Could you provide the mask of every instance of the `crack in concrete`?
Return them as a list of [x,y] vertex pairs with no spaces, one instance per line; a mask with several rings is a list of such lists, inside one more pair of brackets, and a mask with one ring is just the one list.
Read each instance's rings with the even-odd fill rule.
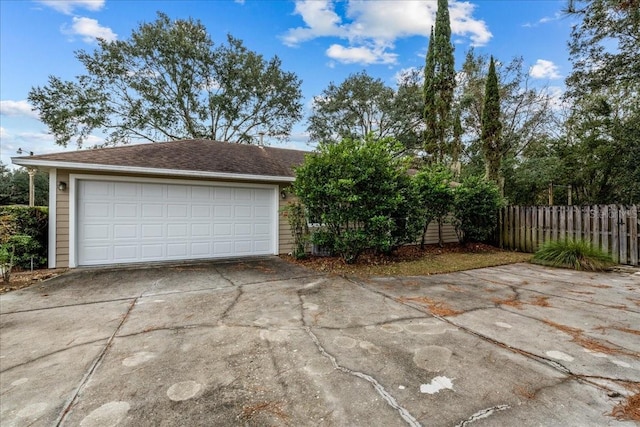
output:
[[[309,284],[305,288],[299,289],[297,293],[300,302],[301,320],[304,330],[311,339],[322,356],[328,359],[335,369],[345,373],[365,380],[371,384],[377,392],[389,406],[398,411],[401,417],[409,426],[416,427],[421,427],[419,421],[408,412],[404,407],[400,406],[396,400],[376,379],[369,375],[349,369],[338,364],[336,357],[327,352],[311,329],[307,324],[305,318],[305,314],[303,292],[309,289]],[[313,286],[318,285],[314,281]]]
[[236,306],[239,300],[242,296],[244,292],[243,291],[242,285],[238,286],[237,287],[237,293],[233,301],[226,308],[222,313],[219,318],[219,322],[223,322],[227,317],[232,309]]
[[510,409],[509,405],[503,404],[505,405],[499,405],[484,409],[475,413],[465,420],[459,423],[454,427],[463,427],[468,425],[474,422],[488,417],[494,414],[495,412]]
[[104,300],[86,302],[71,304],[66,304],[58,305],[47,307],[36,308],[23,310],[18,310],[10,312],[0,313],[0,316],[6,316],[4,315],[27,313],[48,310],[59,309],[57,308],[76,307],[90,305],[101,304],[113,302],[128,301],[134,298],[138,298],[135,296],[126,297]]
[[65,404],[62,411],[55,422],[55,426],[58,427],[62,425],[66,417],[69,413],[76,402],[82,390],[89,381],[106,355],[107,351],[111,346],[118,332],[121,328],[134,308],[136,303],[141,296],[137,296],[131,303],[127,311],[102,350],[92,364],[81,380],[80,383],[70,398]]
[[396,400],[376,379],[371,376],[358,371],[354,371],[340,365],[335,357],[326,351],[315,334],[310,330],[312,329],[305,325],[304,329],[314,343],[321,354],[330,361],[335,369],[355,377],[363,379],[371,384],[377,392],[388,405],[397,410],[401,417],[409,426],[416,427],[421,427],[421,425],[405,408],[398,404]]
[[106,336],[105,338],[101,338],[96,340],[80,343],[70,346],[51,352],[45,354],[29,360],[7,368],[0,370],[0,373],[5,373],[14,369],[21,367],[57,354],[62,353],[68,350],[79,347],[93,344],[98,343],[104,341],[108,339]]
[[[582,303],[614,309],[618,309],[640,314],[640,311],[627,308],[622,308],[619,306],[595,302],[596,301],[585,301],[587,300],[546,292],[540,291],[523,286],[519,286],[514,284],[509,284],[509,285],[491,280],[490,279],[478,276],[465,272],[459,272],[476,280],[480,280],[499,286],[512,288],[517,287],[524,291],[556,298]],[[576,287],[573,283],[561,280],[556,280],[558,281]],[[524,274],[522,275],[528,278],[540,279],[534,276]],[[501,270],[502,272],[512,274],[512,272]],[[592,285],[584,285],[588,287]]]

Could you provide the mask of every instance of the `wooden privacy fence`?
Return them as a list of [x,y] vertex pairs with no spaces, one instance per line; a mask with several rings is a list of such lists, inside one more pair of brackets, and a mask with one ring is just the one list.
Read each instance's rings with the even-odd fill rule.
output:
[[604,205],[592,206],[508,206],[501,210],[499,230],[501,247],[526,252],[534,252],[544,243],[551,240],[578,239],[586,240],[608,252],[618,264],[639,265],[639,232],[638,206]]

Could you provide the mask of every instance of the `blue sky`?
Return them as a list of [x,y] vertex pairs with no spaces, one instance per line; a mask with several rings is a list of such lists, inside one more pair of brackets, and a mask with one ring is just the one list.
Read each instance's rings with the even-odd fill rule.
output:
[[[1,161],[7,165],[18,148],[40,154],[61,151],[26,99],[31,87],[45,85],[50,74],[69,80],[84,72],[74,55],[77,50],[94,50],[96,36],[110,40],[127,39],[140,23],[154,21],[158,10],[175,19],[192,17],[200,20],[206,27],[214,42],[222,43],[228,33],[243,40],[247,47],[269,58],[275,55],[281,57],[283,69],[295,72],[301,79],[307,115],[313,98],[332,82],[339,84],[350,74],[364,70],[393,87],[397,74],[407,68],[422,66],[437,4],[435,0],[339,0],[244,0],[165,0],[161,1],[93,0],[0,0],[0,139]],[[573,21],[561,14],[567,0],[481,0],[457,1],[449,0],[457,70],[461,65],[465,54],[471,46],[480,54],[491,54],[506,63],[515,56],[522,56],[534,83],[560,91],[570,68],[566,46]],[[309,149],[305,135],[305,120],[295,126],[289,142],[272,145]]]

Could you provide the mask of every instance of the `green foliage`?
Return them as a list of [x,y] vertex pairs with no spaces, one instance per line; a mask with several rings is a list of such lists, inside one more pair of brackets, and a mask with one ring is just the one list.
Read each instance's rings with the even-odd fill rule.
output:
[[[519,163],[527,158],[529,149],[534,146],[551,138],[558,130],[558,122],[552,107],[552,93],[546,88],[541,88],[531,85],[529,72],[521,57],[515,57],[511,61],[502,63],[496,60],[495,66],[498,79],[501,132],[502,136],[499,153],[502,159],[502,175],[511,177],[518,172],[510,170],[518,167]],[[490,56],[476,54],[473,50],[469,50],[458,76],[459,82],[456,97],[460,109],[463,132],[462,139],[465,145],[466,162],[462,171],[464,176],[480,175],[487,172],[481,144],[482,122],[485,100],[485,93],[490,62]],[[504,186],[510,186],[508,180]]]
[[498,221],[498,210],[504,205],[498,187],[493,183],[477,177],[468,177],[461,185],[455,189],[453,208],[454,223],[460,242],[489,242],[494,235]]
[[340,255],[348,263],[353,263],[366,248],[387,253],[402,244],[414,240],[418,234],[420,215],[416,195],[406,170],[409,159],[396,154],[403,147],[394,140],[388,139],[377,140],[370,136],[363,140],[345,139],[338,143],[321,143],[315,154],[307,156],[304,164],[296,170],[296,180],[293,185],[295,193],[307,209],[310,218],[321,223],[321,229],[312,233],[312,243],[328,247],[332,252]]
[[294,73],[282,71],[280,58],[266,59],[245,47],[241,41],[229,35],[225,43],[215,47],[204,26],[198,20],[173,20],[159,12],[156,22],[141,24],[127,40],[109,41],[99,40],[95,52],[76,51],[76,56],[87,72],[73,81],[65,81],[50,75],[47,86],[31,88],[28,97],[59,145],[65,146],[75,141],[80,148],[95,129],[107,133],[106,144],[122,144],[133,140],[160,141],[194,138],[253,143],[259,130],[277,138],[284,138],[302,115],[300,80]]
[[421,247],[424,247],[426,233],[428,225],[434,220],[438,221],[439,235],[439,243],[442,247],[443,242],[442,237],[442,225],[446,217],[451,211],[454,199],[454,193],[451,185],[452,175],[450,169],[443,165],[434,165],[421,171],[413,177],[420,205],[423,210],[423,229],[421,243]]
[[9,206],[2,206],[0,209],[0,242],[4,243],[11,242],[14,236],[29,236],[29,241],[22,240],[13,242],[15,249],[13,265],[26,269],[30,268],[32,256],[34,263],[34,268],[46,267],[47,263],[48,239],[48,208],[44,207]]
[[[26,205],[29,203],[29,176],[26,168],[20,168],[11,170],[5,165],[0,162],[0,206],[17,204]],[[48,203],[48,194],[49,190],[48,177],[48,173],[41,171],[37,171],[34,177],[34,201],[36,206],[46,206]]]
[[569,44],[570,57],[573,63],[573,70],[567,81],[569,96],[579,98],[586,94],[599,91],[603,89],[637,87],[640,83],[640,2],[636,0],[589,0],[569,0],[568,14],[581,18],[581,22],[573,27]]
[[30,236],[13,234],[2,243],[0,243],[0,269],[3,280],[7,284],[10,280],[10,276],[14,267],[16,264],[16,252],[24,251],[24,248],[28,246],[32,239]]
[[486,179],[492,181],[498,185],[502,192],[503,186],[501,173],[502,159],[504,152],[502,145],[502,127],[500,109],[500,100],[498,80],[493,56],[491,56],[485,89],[484,103],[482,115],[482,120],[481,137],[482,149],[485,161]]
[[343,138],[361,139],[370,134],[377,138],[393,137],[407,147],[415,147],[418,139],[418,128],[421,117],[421,100],[416,75],[406,72],[401,78],[397,91],[385,85],[381,79],[375,79],[364,72],[352,74],[339,85],[332,83],[313,101],[313,111],[308,121],[308,132],[312,141],[325,142],[338,141]]
[[571,0],[567,11],[582,20],[573,29],[569,45],[570,56],[573,66],[572,72],[567,79],[567,90],[566,99],[572,106],[566,125],[566,141],[559,151],[562,160],[566,181],[574,186],[578,203],[598,204],[613,203],[638,203],[640,199],[640,143],[638,137],[640,130],[640,5],[638,1],[597,0],[585,1]]
[[287,218],[294,241],[294,247],[292,254],[295,258],[300,259],[305,258],[307,253],[306,246],[309,239],[309,230],[305,208],[300,202],[292,202],[285,206],[283,210]]
[[451,156],[451,135],[453,127],[453,121],[451,115],[455,85],[455,70],[454,47],[451,41],[451,31],[448,4],[448,0],[438,0],[435,27],[430,38],[426,60],[424,89],[425,103],[425,117],[426,129],[425,148],[436,162],[443,162],[446,156]]
[[534,255],[532,262],[544,265],[590,271],[601,271],[614,264],[610,255],[595,247],[589,241],[566,239],[562,240],[550,241],[544,244]]

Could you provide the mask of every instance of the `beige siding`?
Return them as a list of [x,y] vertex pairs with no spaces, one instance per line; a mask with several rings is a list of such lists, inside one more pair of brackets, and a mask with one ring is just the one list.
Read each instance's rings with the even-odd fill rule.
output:
[[279,199],[280,200],[278,213],[279,217],[279,254],[287,254],[292,252],[293,248],[293,240],[289,223],[286,214],[283,210],[285,207],[296,200],[296,198],[288,187],[288,183],[280,186],[280,191],[285,191],[287,197],[284,200],[281,196]]
[[[63,192],[57,190],[56,201],[57,199],[56,214],[56,268],[66,268],[69,264],[69,189]],[[281,208],[293,200],[289,191],[287,199],[282,199],[278,194],[279,204],[278,215],[279,219],[278,230],[279,244],[278,253],[282,254],[291,252],[292,248],[292,238],[289,229],[288,221],[281,211]],[[113,176],[113,174],[88,171],[80,171],[58,170],[57,175],[58,182],[63,181],[69,183],[69,173],[78,174]],[[265,184],[264,182],[256,181],[210,180],[194,177],[177,177],[174,179],[200,181],[209,181],[213,185],[217,182],[230,182],[249,185],[256,184]],[[136,177],[170,179],[174,177],[170,177],[159,175],[138,175],[128,175],[133,178]],[[289,183],[279,185],[279,191],[287,188]]]
[[[442,229],[443,243],[458,243],[459,241],[458,237],[456,233],[455,228],[451,222],[444,222]],[[438,244],[438,225],[436,221],[433,221],[429,224],[425,238],[425,244]]]
[[[69,266],[69,191],[60,191],[56,186],[56,268],[65,268]],[[58,171],[57,172],[57,178],[58,182],[64,182],[69,184],[69,171]]]

